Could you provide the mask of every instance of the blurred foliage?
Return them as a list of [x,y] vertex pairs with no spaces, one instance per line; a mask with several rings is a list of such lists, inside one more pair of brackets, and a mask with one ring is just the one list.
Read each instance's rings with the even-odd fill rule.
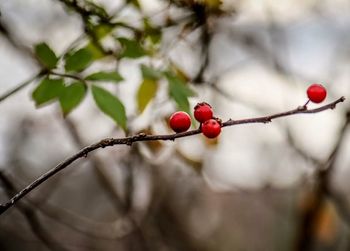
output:
[[[120,92],[119,84],[125,85],[130,75],[121,70],[120,65],[124,63],[138,67],[139,78],[135,78],[138,85],[134,98],[137,115],[150,110],[160,94],[167,95],[162,101],[168,98],[178,109],[190,112],[190,98],[196,95],[193,84],[204,83],[203,73],[208,64],[204,54],[209,55],[210,29],[216,18],[226,14],[221,8],[221,0],[169,0],[164,20],[156,23],[151,16],[147,16],[142,9],[142,5],[136,0],[129,0],[113,13],[91,1],[59,0],[70,14],[81,16],[83,34],[59,55],[48,42],[43,41],[33,46],[33,51],[38,62],[42,68],[36,80],[36,86],[31,94],[37,108],[54,103],[60,106],[63,116],[67,116],[84,101],[85,97],[92,96],[94,105],[120,128],[127,132],[135,114],[127,114],[125,99]],[[303,230],[302,221],[310,222],[306,228],[311,234],[305,242],[316,240],[325,244],[336,243],[341,226],[335,207],[327,203],[317,203],[319,194],[314,192],[303,201],[301,207],[289,215],[289,210],[295,203],[294,198],[302,186],[297,184],[298,191],[273,191],[267,182],[265,188],[253,195],[237,189],[237,194],[219,194],[206,191],[207,187],[194,176],[185,181],[183,174],[193,175],[180,167],[184,164],[191,166],[199,174],[208,162],[206,157],[190,155],[185,144],[176,148],[176,172],[169,163],[171,153],[165,152],[166,142],[150,141],[132,146],[130,154],[120,161],[123,183],[121,187],[125,188],[125,202],[127,210],[139,191],[133,190],[133,186],[137,187],[141,182],[131,180],[142,175],[144,170],[152,175],[152,185],[154,189],[146,219],[138,227],[143,228],[141,235],[146,234],[146,241],[153,242],[165,239],[170,249],[175,245],[177,250],[231,250],[234,246],[238,250],[258,250],[266,245],[270,236],[277,238],[271,241],[275,246],[266,250],[290,250],[291,242],[300,241],[292,231]],[[169,57],[170,47],[180,40],[184,41],[189,37],[199,40],[193,42],[195,53],[201,49],[201,57],[198,64],[199,72],[197,76],[192,76]],[[264,50],[263,43],[253,35],[260,36],[257,31],[259,25],[250,32],[239,34],[234,33],[234,40],[240,40],[248,50]],[[88,180],[88,191],[91,201],[86,209],[93,211],[99,207],[106,207],[104,203],[94,203],[102,193]],[[68,223],[85,231],[105,237],[105,232],[99,233],[100,228],[79,222],[71,221],[68,216]],[[85,143],[68,117],[65,123],[81,149]],[[131,21],[119,14],[123,8],[131,9],[140,19]],[[156,134],[160,132],[150,124],[143,128],[137,128],[135,133]],[[205,148],[216,148],[220,142],[216,139],[204,139]],[[169,158],[165,160],[162,170],[156,169],[159,156]],[[96,170],[105,164],[98,159],[92,161]],[[113,235],[116,226],[115,222],[105,229]],[[265,146],[263,157],[267,159],[272,150]],[[253,163],[257,149],[249,149]],[[267,62],[269,51],[264,51],[262,62]],[[221,172],[220,160],[212,164]],[[96,239],[87,234],[88,241],[97,243]],[[150,250],[169,250],[161,247],[150,247]],[[113,176],[102,172],[99,178]],[[276,59],[276,70],[283,70]],[[108,163],[108,170],[115,171],[112,164]],[[128,237],[132,244],[141,242]],[[172,16],[169,9],[177,11],[177,15]],[[20,163],[16,158],[9,166]],[[251,249],[238,246],[243,242]],[[161,123],[166,124],[168,120],[163,116]],[[158,236],[153,236],[155,229],[160,232]],[[220,206],[218,198],[226,203]],[[178,193],[176,197],[170,197],[171,193]],[[261,166],[265,164],[260,154]],[[239,138],[232,143],[239,145]],[[282,148],[289,150],[287,143]],[[284,158],[278,166],[285,164]],[[75,183],[75,187],[86,188]],[[116,202],[114,196],[108,200]],[[37,133],[24,133],[28,136]],[[21,145],[24,137],[20,135]],[[148,250],[133,248],[129,250]],[[239,154],[230,150],[230,154]],[[140,162],[146,166],[143,170]],[[86,180],[77,178],[77,182]],[[99,195],[92,196],[92,191]],[[21,151],[14,147],[16,153]],[[238,157],[239,164],[243,161]],[[94,210],[90,210],[92,203]],[[61,219],[60,215],[54,219]],[[196,225],[193,229],[190,224]]]
[[[72,45],[66,52],[57,57],[54,51],[45,41],[34,46],[34,52],[45,72],[45,78],[34,91],[32,96],[37,106],[56,100],[59,101],[64,117],[73,110],[83,101],[87,91],[91,90],[98,108],[104,113],[109,116],[125,131],[127,123],[124,105],[117,95],[101,87],[94,86],[99,82],[103,84],[109,82],[119,83],[124,80],[117,67],[112,71],[101,71],[89,74],[89,68],[107,56],[118,65],[123,59],[134,60],[139,63],[141,58],[147,58],[147,64],[139,64],[142,79],[137,93],[136,100],[138,110],[141,114],[157,94],[159,85],[167,82],[169,98],[175,102],[180,110],[189,111],[189,98],[195,94],[188,84],[189,80],[188,76],[177,68],[173,62],[162,54],[161,48],[164,29],[170,26],[191,27],[195,28],[205,23],[206,16],[210,14],[207,10],[219,9],[221,1],[170,1],[168,8],[173,5],[193,12],[190,18],[176,21],[169,16],[168,22],[161,25],[152,24],[151,17],[145,16],[138,1],[125,1],[123,8],[132,8],[137,11],[143,23],[140,27],[126,21],[114,21],[119,14],[108,15],[108,11],[103,7],[89,1],[70,1],[66,0],[61,2],[68,8],[81,16],[85,28],[83,41]],[[159,68],[153,67],[152,60],[159,60],[159,58],[165,61]],[[105,38],[114,43],[106,48],[104,44]],[[120,35],[120,29],[128,30],[128,36]]]
[[65,58],[65,70],[68,72],[72,71],[73,72],[78,72],[86,69],[93,61],[93,56],[91,52],[87,49],[83,48],[78,50],[67,54]]

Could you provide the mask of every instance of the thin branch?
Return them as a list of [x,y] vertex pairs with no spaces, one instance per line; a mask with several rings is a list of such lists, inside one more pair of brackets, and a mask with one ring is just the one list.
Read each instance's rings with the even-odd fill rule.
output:
[[71,1],[69,0],[59,0],[57,1],[62,3],[69,8],[70,8],[84,18],[89,18],[87,17],[93,16],[97,17],[101,20],[107,22],[109,21],[109,18],[105,14],[100,12],[95,9],[96,7],[100,7],[96,5],[94,6],[95,8],[89,8],[86,6],[80,4],[82,3],[76,0]]
[[60,77],[74,79],[84,83],[86,83],[85,79],[84,79],[81,77],[77,75],[69,74],[65,73],[61,73],[53,71],[51,71],[50,70],[49,75],[60,76]]
[[[196,129],[189,131],[180,133],[165,135],[147,135],[142,133],[140,134],[123,138],[108,138],[101,140],[101,141],[86,147],[82,149],[77,153],[59,164],[42,175],[18,193],[8,202],[0,205],[0,215],[10,208],[18,201],[41,184],[71,164],[78,159],[83,157],[87,157],[87,154],[98,149],[116,145],[131,145],[135,142],[142,141],[171,140],[173,141],[178,138],[186,137],[202,133],[200,129]],[[321,112],[330,109],[334,109],[338,103],[344,102],[346,98],[342,97],[335,101],[315,109],[308,110],[306,106],[301,106],[295,109],[285,112],[275,114],[263,117],[235,120],[230,119],[222,124],[222,127],[231,126],[242,124],[261,123],[266,123],[270,122],[274,119],[303,113],[308,114]]]
[[202,83],[204,80],[204,74],[209,64],[209,49],[210,43],[212,36],[211,32],[209,30],[208,24],[206,23],[204,23],[203,28],[203,32],[201,41],[202,47],[202,53],[203,61],[199,70],[195,77],[193,78],[192,82],[195,83]]
[[21,83],[14,88],[8,91],[1,95],[0,96],[0,102],[4,101],[6,99],[12,95],[16,93],[27,86],[35,80],[40,77],[44,74],[44,71],[40,71],[40,72],[30,78],[22,83]]
[[345,138],[344,136],[350,124],[350,114],[348,111],[346,115],[346,120],[339,134],[337,141],[333,150],[325,161],[318,166],[318,170],[315,175],[316,175],[316,185],[314,191],[314,202],[310,208],[302,215],[301,228],[298,235],[297,242],[297,246],[296,250],[310,250],[310,246],[312,245],[314,238],[314,231],[313,226],[315,221],[316,222],[324,204],[326,201],[327,197],[333,202],[339,215],[349,227],[349,223],[350,217],[349,210],[345,199],[333,190],[330,183],[331,181],[331,177],[335,167],[335,163],[339,156],[340,149],[343,144]]
[[308,114],[321,112],[328,109],[334,109],[338,103],[343,102],[345,101],[345,97],[341,97],[335,101],[326,105],[313,109],[308,110],[306,106],[300,106],[297,108],[286,112],[278,113],[273,115],[261,117],[247,119],[237,120],[233,120],[231,119],[224,123],[223,122],[223,127],[226,126],[230,126],[240,124],[262,123],[267,123],[272,122],[272,120],[277,118],[289,116],[297,114]]
[[320,169],[319,172],[321,176],[323,172],[324,180],[321,180],[323,183],[325,194],[329,196],[334,203],[337,209],[339,214],[346,223],[349,228],[350,226],[350,215],[348,207],[345,199],[333,189],[330,184],[330,180],[335,168],[336,162],[339,158],[340,149],[344,144],[345,138],[344,136],[348,130],[350,125],[350,112],[348,111],[346,115],[346,120],[343,126],[340,131],[338,139],[333,150],[330,154],[328,159],[325,163],[325,169]]
[[13,89],[8,91],[0,96],[0,102],[4,101],[6,99],[12,95],[16,93],[27,86],[35,80],[40,77],[47,73],[51,75],[60,76],[65,78],[69,78],[77,80],[82,82],[85,83],[85,80],[82,78],[76,75],[68,74],[64,73],[60,73],[52,71],[47,72],[47,70],[43,69],[38,73],[25,81],[14,88]]
[[[87,217],[83,216],[65,208],[62,208],[49,202],[41,194],[38,196],[27,198],[28,203],[19,203],[18,206],[19,211],[23,207],[36,211],[56,222],[82,234],[95,238],[102,239],[119,239],[124,237],[133,231],[138,227],[135,225],[129,215],[126,214],[108,222],[97,221]],[[8,196],[9,198],[16,193],[16,187],[14,183],[23,184],[23,181],[10,175],[0,171],[0,182],[4,183],[5,192],[12,192]],[[12,185],[11,191],[8,188],[6,181],[7,179]],[[4,182],[4,176],[6,180]]]
[[322,161],[312,156],[308,153],[299,147],[291,132],[290,128],[286,127],[285,130],[285,132],[287,136],[287,140],[290,147],[300,156],[305,160],[307,161],[311,161],[315,166],[320,166]]
[[32,59],[35,58],[35,57],[30,47],[27,46],[17,41],[17,40],[7,27],[7,26],[1,19],[0,22],[0,34],[2,34],[5,39],[16,49],[23,55],[31,57]]

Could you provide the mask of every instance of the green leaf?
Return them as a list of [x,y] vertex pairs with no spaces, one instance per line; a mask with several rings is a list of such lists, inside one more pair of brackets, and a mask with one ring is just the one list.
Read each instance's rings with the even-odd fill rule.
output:
[[94,60],[100,59],[106,56],[105,52],[95,44],[93,42],[89,42],[86,46],[86,47],[83,48],[88,51],[89,51],[92,56]]
[[121,58],[138,58],[146,55],[146,51],[142,48],[141,44],[136,40],[132,40],[125,38],[118,38],[118,40],[121,44],[123,48],[123,49],[120,55]]
[[101,72],[97,72],[90,75],[85,78],[86,80],[99,81],[109,81],[117,83],[123,80],[123,78],[118,72],[114,71],[110,72],[102,71]]
[[138,108],[139,112],[143,112],[146,107],[148,104],[152,99],[156,95],[158,87],[158,84],[156,80],[148,79],[144,79],[140,86],[138,90],[137,95]]
[[195,95],[195,94],[186,84],[182,79],[171,73],[167,72],[165,74],[169,84],[169,93],[170,97],[172,97],[177,104],[180,109],[189,113],[190,111],[188,98]]
[[109,116],[120,126],[125,130],[126,130],[126,123],[127,121],[126,114],[124,106],[119,99],[108,91],[102,88],[95,85],[93,85],[92,88],[92,93],[95,101],[100,110]]
[[54,79],[44,78],[40,83],[34,91],[33,90],[32,97],[37,105],[35,106],[39,106],[49,101],[51,101],[59,97],[62,92],[63,92],[64,88],[64,83],[63,79]]
[[108,35],[112,30],[112,26],[107,24],[100,24],[98,25],[94,27],[93,26],[93,30],[97,38],[98,39],[100,40],[101,39]]
[[93,60],[93,56],[91,52],[87,49],[86,48],[82,48],[72,53],[67,55],[66,59],[65,66],[66,71],[81,71],[88,67],[92,62]]
[[56,67],[58,60],[58,59],[53,50],[45,43],[40,43],[35,46],[35,53],[41,63],[42,64],[49,69],[52,69]]
[[162,77],[162,73],[159,71],[153,68],[149,67],[145,65],[141,65],[141,69],[142,75],[144,79],[157,80],[161,78]]
[[79,105],[85,96],[87,88],[86,87],[82,82],[75,82],[70,85],[64,88],[64,89],[59,98],[60,105],[64,116],[68,115],[73,109]]

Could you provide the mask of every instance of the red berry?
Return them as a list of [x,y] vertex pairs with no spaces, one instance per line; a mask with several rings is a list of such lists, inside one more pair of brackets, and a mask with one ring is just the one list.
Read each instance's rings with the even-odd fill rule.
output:
[[314,102],[315,103],[320,103],[326,98],[327,92],[325,87],[319,84],[311,84],[307,90],[307,95],[310,101]]
[[213,116],[213,112],[212,107],[208,104],[204,102],[197,104],[194,109],[194,116],[198,122],[202,123],[212,118]]
[[187,131],[191,125],[191,119],[189,115],[185,112],[181,111],[179,111],[172,114],[169,120],[169,124],[170,126],[176,133],[183,132]]
[[221,126],[220,124],[217,120],[213,119],[209,119],[202,124],[201,128],[202,132],[206,137],[210,138],[214,138],[218,136],[220,134],[221,130]]

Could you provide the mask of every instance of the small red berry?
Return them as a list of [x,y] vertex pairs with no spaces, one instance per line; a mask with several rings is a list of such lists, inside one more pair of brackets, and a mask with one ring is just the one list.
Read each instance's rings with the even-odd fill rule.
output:
[[210,138],[214,138],[218,136],[220,134],[221,130],[221,126],[219,122],[215,119],[209,119],[202,124],[201,128],[202,132],[206,137]]
[[204,102],[200,103],[198,103],[194,108],[194,116],[198,122],[202,123],[212,118],[213,118],[213,112],[212,107],[208,104]]
[[320,103],[326,98],[327,92],[325,87],[319,84],[311,84],[307,90],[307,95],[310,101],[314,102],[315,103]]
[[179,111],[172,114],[169,120],[169,124],[170,126],[176,133],[183,132],[187,131],[190,127],[191,125],[191,119],[189,115],[185,112],[181,111]]

